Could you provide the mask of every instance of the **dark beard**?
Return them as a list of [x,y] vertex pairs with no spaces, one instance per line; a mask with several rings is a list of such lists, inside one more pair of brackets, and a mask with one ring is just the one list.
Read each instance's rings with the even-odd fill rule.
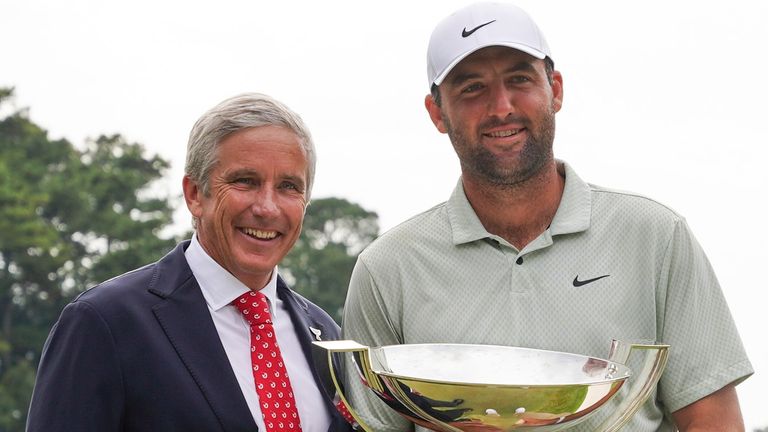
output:
[[530,122],[525,119],[511,118],[505,121],[495,120],[489,120],[481,125],[479,129],[501,126],[513,121],[523,124],[527,129],[528,135],[516,165],[512,166],[501,164],[494,154],[476,142],[472,143],[462,132],[453,128],[446,116],[443,117],[446,130],[460,159],[462,170],[493,185],[509,187],[520,184],[539,174],[542,170],[553,158],[553,145],[555,129],[555,112],[551,109],[541,115],[542,122],[536,130],[532,129]]

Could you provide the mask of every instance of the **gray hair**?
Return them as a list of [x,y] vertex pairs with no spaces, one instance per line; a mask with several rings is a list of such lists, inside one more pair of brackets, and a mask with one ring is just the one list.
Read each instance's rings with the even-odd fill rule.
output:
[[286,105],[266,95],[258,93],[245,93],[224,100],[201,116],[191,130],[187,148],[185,175],[199,185],[206,196],[210,191],[209,177],[211,171],[218,161],[217,154],[217,147],[222,140],[231,134],[245,129],[266,126],[280,126],[289,128],[298,136],[307,159],[308,165],[307,170],[306,201],[309,202],[315,173],[316,153],[310,132],[298,114],[289,109]]

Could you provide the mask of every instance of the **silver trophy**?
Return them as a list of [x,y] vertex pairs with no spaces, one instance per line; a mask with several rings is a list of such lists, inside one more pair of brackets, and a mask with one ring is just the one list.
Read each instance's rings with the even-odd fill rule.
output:
[[[474,431],[500,432],[505,431],[556,431],[569,428],[587,419],[616,394],[626,382],[631,381],[630,390],[624,400],[596,430],[601,432],[616,431],[626,424],[652,392],[660,377],[666,364],[669,346],[660,344],[641,344],[613,341],[607,360],[569,353],[504,346],[460,344],[406,344],[371,348],[352,341],[313,342],[327,351],[329,371],[337,392],[355,419],[365,431],[373,431],[355,411],[343,395],[332,365],[332,353],[351,352],[363,383],[391,408],[414,423],[432,430],[449,432]],[[645,354],[640,373],[633,373],[626,364],[632,352]]]

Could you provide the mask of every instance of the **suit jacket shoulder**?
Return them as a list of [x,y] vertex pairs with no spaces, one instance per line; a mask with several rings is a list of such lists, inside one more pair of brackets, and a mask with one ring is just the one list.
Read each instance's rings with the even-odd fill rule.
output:
[[125,432],[154,430],[173,431],[253,431],[256,427],[225,353],[201,292],[184,258],[185,241],[157,262],[109,280],[85,292],[64,308],[44,347],[31,403],[27,427],[28,432],[85,430]]

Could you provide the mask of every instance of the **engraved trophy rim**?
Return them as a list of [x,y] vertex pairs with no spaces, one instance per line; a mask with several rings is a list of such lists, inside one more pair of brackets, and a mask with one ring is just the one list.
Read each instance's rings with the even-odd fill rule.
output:
[[[414,344],[386,345],[368,348],[371,355],[371,370],[376,374],[399,379],[450,385],[461,385],[475,387],[512,387],[517,388],[566,387],[590,385],[597,385],[626,380],[632,375],[631,369],[624,364],[597,357],[582,354],[534,348],[487,344],[439,343],[418,343]],[[581,375],[582,380],[564,380],[543,382],[512,380],[499,382],[499,376],[495,375],[492,379],[480,380],[476,379],[472,380],[437,378],[426,376],[422,374],[408,374],[393,370],[389,370],[377,361],[377,352],[395,352],[404,351],[409,354],[413,352],[415,348],[430,348],[454,348],[460,351],[476,350],[485,351],[491,350],[516,355],[523,353],[539,354],[546,356],[566,357],[577,362],[591,362],[604,365],[606,369],[611,369],[610,376],[598,376],[588,377]],[[525,374],[530,371],[521,371]]]
[[[665,367],[670,345],[645,342],[640,344],[615,340],[611,342],[608,359],[561,351],[499,345],[440,343],[389,345],[370,347],[351,340],[313,342],[326,351],[331,376],[338,395],[358,424],[366,431],[373,431],[350,404],[344,395],[333,367],[332,353],[351,353],[353,362],[347,365],[356,369],[364,385],[397,412],[417,424],[432,430],[447,432],[475,431],[479,427],[502,432],[517,430],[560,431],[581,423],[606,405],[631,378],[628,391],[622,400],[594,430],[602,432],[615,432],[627,423],[652,393]],[[441,352],[453,349],[463,352],[441,367],[434,362],[415,359],[413,352],[431,349]],[[521,376],[542,376],[551,372],[558,378],[547,382],[520,382]],[[643,354],[643,362],[637,373],[627,366],[630,355]],[[490,351],[499,357],[483,364],[461,356],[484,355]],[[504,379],[499,378],[498,372],[510,375]],[[543,362],[535,361],[544,357],[548,360]]]

